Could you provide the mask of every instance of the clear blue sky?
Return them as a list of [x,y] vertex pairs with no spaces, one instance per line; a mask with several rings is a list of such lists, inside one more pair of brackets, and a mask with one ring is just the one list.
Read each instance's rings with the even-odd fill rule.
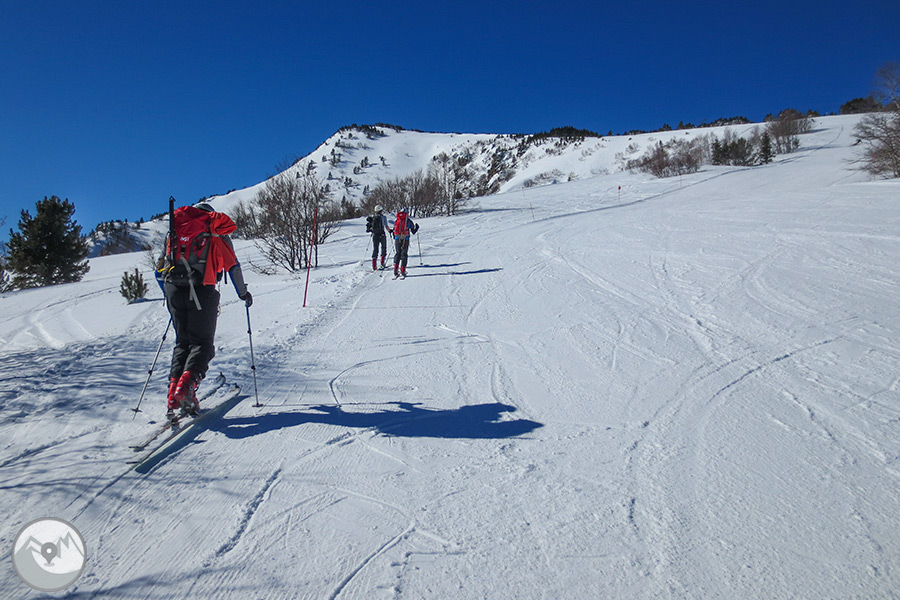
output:
[[382,122],[431,131],[530,133],[568,125],[607,133],[742,115],[755,121],[788,107],[836,113],[843,102],[871,93],[874,71],[886,61],[900,61],[900,3],[896,0],[753,2],[456,1],[314,2],[0,0],[0,216],[8,218],[0,240],[18,223],[19,211],[52,194],[72,200],[85,233],[102,220],[147,217],[166,210],[170,194],[182,204],[263,181],[279,163],[307,154],[343,125]]

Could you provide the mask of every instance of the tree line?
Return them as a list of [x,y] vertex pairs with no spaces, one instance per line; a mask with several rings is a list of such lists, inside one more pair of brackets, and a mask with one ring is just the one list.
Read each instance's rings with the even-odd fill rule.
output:
[[800,147],[800,135],[812,131],[813,119],[793,109],[786,109],[766,123],[763,128],[754,127],[747,137],[739,137],[731,129],[726,129],[722,137],[712,134],[701,135],[688,139],[674,138],[665,143],[659,142],[641,157],[626,162],[626,169],[647,172],[658,177],[672,177],[697,172],[703,164],[742,166],[752,166],[770,163],[776,154],[788,154]]
[[[650,173],[658,177],[669,177],[695,172],[704,164],[746,166],[762,165],[771,162],[774,155],[791,153],[800,147],[800,136],[812,130],[814,113],[802,114],[794,109],[787,109],[775,116],[767,116],[764,129],[754,128],[746,138],[740,138],[727,129],[722,140],[715,135],[698,136],[690,140],[673,139],[666,143],[659,142],[642,156],[626,161],[626,168]],[[841,106],[841,114],[865,114],[855,127],[854,133],[861,148],[861,155],[855,162],[856,167],[877,177],[892,178],[900,177],[900,62],[889,62],[877,70],[875,78],[875,92],[867,97],[850,100]]]

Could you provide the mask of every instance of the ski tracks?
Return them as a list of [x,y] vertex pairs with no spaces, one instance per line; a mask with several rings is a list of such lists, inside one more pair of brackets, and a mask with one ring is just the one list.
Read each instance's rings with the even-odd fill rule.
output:
[[[279,467],[269,475],[255,495],[247,504],[240,517],[235,531],[226,541],[222,543],[215,552],[213,557],[204,562],[203,569],[208,569],[234,549],[241,541],[255,515],[282,473],[283,467]],[[193,585],[186,595],[190,596],[193,589]]]

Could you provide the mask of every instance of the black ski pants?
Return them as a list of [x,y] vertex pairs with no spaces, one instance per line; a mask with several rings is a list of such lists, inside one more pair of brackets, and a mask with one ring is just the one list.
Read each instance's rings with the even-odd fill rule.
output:
[[398,237],[395,241],[395,253],[394,262],[395,268],[399,263],[405,270],[408,260],[408,253],[410,241],[410,236]]
[[165,289],[167,304],[173,323],[176,336],[170,371],[170,378],[180,378],[183,371],[189,371],[204,378],[215,352],[214,340],[217,322],[220,295],[215,286],[194,285],[195,291],[201,307],[199,311],[190,296],[190,287],[166,284]]
[[373,235],[373,249],[372,258],[375,259],[379,256],[378,252],[380,246],[381,249],[380,256],[383,258],[387,255],[387,243],[386,236],[383,232],[381,236]]

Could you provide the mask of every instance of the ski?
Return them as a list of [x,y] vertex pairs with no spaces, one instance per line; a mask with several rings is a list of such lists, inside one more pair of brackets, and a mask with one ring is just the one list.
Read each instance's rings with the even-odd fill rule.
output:
[[126,461],[129,464],[141,464],[151,457],[181,434],[193,426],[201,422],[216,411],[221,406],[234,398],[239,394],[242,389],[236,384],[229,388],[223,397],[219,399],[211,406],[206,408],[202,408],[198,415],[191,417],[183,417],[174,424],[171,424],[164,430],[169,432],[161,439],[144,447],[138,455]]
[[[155,430],[148,436],[137,443],[130,446],[135,452],[139,452],[148,446],[161,435],[171,428],[172,423],[166,420],[166,422]],[[220,373],[211,383],[210,387],[197,399],[201,403],[205,400],[209,398],[225,385],[226,381],[224,374]]]

